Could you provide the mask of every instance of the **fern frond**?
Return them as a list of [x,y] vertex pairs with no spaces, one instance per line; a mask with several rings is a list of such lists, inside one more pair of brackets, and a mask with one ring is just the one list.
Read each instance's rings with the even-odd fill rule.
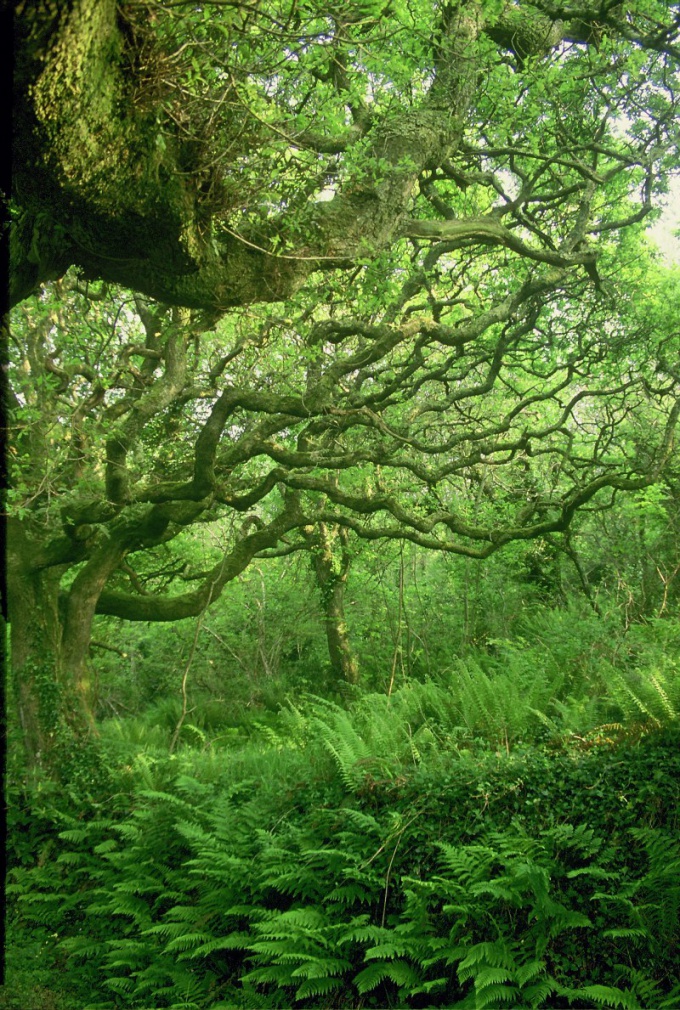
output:
[[546,1001],[556,990],[557,986],[554,980],[548,977],[532,985],[522,988],[521,993],[521,997],[524,1003],[529,1005],[532,1009],[544,1006]]
[[542,960],[533,960],[517,967],[514,974],[514,980],[523,988],[527,983],[545,971],[545,962]]
[[603,839],[596,835],[593,829],[584,824],[575,826],[568,823],[553,826],[543,833],[543,837],[550,840],[557,849],[572,849],[590,856],[594,855],[602,849]]
[[289,936],[291,926],[317,934],[326,921],[326,917],[321,911],[313,907],[298,907],[278,914],[273,924],[255,927],[261,934],[267,937]]
[[664,998],[659,984],[645,973],[630,966],[621,964],[616,966],[621,976],[625,976],[640,1004],[647,1008],[663,1006]]
[[103,980],[103,984],[117,993],[122,995],[126,995],[134,989],[134,981],[126,977],[117,977]]
[[481,989],[475,987],[475,993],[477,998],[476,1005],[482,1010],[496,1006],[500,1003],[509,1004],[511,1008],[517,1008],[518,1005],[517,1000],[519,991],[516,987],[499,984],[493,984]]
[[390,940],[389,942],[377,945],[366,950],[364,955],[367,960],[380,959],[392,959],[406,956],[411,953],[411,945],[407,942],[400,943],[396,940]]
[[637,691],[630,685],[619,671],[612,669],[608,677],[608,689],[613,701],[619,706],[625,720],[639,719],[640,713],[658,726],[661,722],[652,711],[649,706]]
[[375,988],[385,979],[389,979],[401,987],[415,987],[421,984],[421,978],[419,974],[411,965],[404,961],[377,961],[365,968],[354,977],[354,983],[359,993],[363,994]]
[[283,987],[290,984],[290,971],[287,966],[277,965],[265,965],[267,966],[257,968],[243,975],[240,980],[241,984],[258,985],[269,983],[274,983],[279,986]]
[[90,826],[86,828],[81,828],[83,827],[67,829],[59,832],[58,837],[69,842],[79,843],[88,841],[90,837]]
[[215,844],[216,840],[212,834],[204,829],[194,821],[190,820],[176,820],[173,825],[174,829],[184,838],[199,846],[203,845],[207,846],[209,850],[216,848]]
[[458,968],[459,978],[463,981],[473,976],[477,971],[480,965],[484,965],[512,970],[516,967],[513,955],[507,944],[499,940],[494,942],[481,942],[467,949],[466,955],[461,961]]
[[607,1008],[616,1008],[621,1007],[625,1010],[640,1010],[639,1004],[634,994],[629,990],[623,990],[617,987],[593,984],[572,991],[574,995],[585,1000],[590,1000],[597,1004]]
[[106,948],[106,944],[101,941],[97,941],[81,937],[69,937],[61,941],[60,947],[68,952],[71,957],[80,960],[87,960],[93,958],[103,958]]
[[87,857],[84,853],[74,852],[63,852],[57,858],[56,863],[59,865],[63,865],[71,867],[73,869],[80,867],[89,865],[89,861]]
[[351,962],[343,959],[330,957],[321,958],[309,955],[305,955],[305,961],[290,973],[293,978],[303,977],[309,979],[318,979],[342,975],[343,973],[351,968]]
[[165,948],[166,953],[173,953],[177,952],[184,953],[192,950],[210,941],[210,934],[202,932],[195,932],[193,933],[185,933],[176,937],[168,942]]
[[505,968],[483,967],[474,975],[474,981],[475,987],[478,991],[510,981],[514,980],[515,972]]
[[676,984],[668,995],[659,1000],[658,1004],[659,1010],[675,1010],[680,1004],[680,984]]
[[387,965],[388,977],[397,985],[402,989],[406,988],[410,990],[422,981],[420,973],[411,965],[404,961],[395,961]]
[[604,929],[601,936],[614,939],[620,939],[620,938],[636,940],[648,937],[648,930],[638,927],[623,928]]
[[340,933],[336,939],[336,942],[338,946],[348,943],[362,943],[367,941],[374,940],[384,935],[385,930],[377,926],[370,924],[370,915],[366,914],[353,918],[348,925],[349,928]]
[[251,934],[242,932],[235,931],[227,936],[214,939],[207,942],[201,945],[191,952],[190,957],[194,959],[210,955],[216,951],[227,950],[244,950],[248,949],[248,945],[252,938]]
[[320,978],[309,979],[302,983],[297,990],[295,998],[298,1000],[323,996],[340,988],[344,985],[343,979],[335,977],[318,977]]
[[677,719],[679,715],[672,703],[665,688],[661,683],[659,678],[655,673],[649,674],[649,682],[655,689],[660,702],[661,707],[667,719],[670,721]]
[[147,800],[151,803],[155,802],[163,805],[167,805],[176,808],[191,811],[192,807],[186,800],[174,794],[154,789],[143,789],[138,792],[139,796]]
[[466,887],[485,878],[489,867],[497,855],[494,849],[481,845],[453,846],[449,844],[440,842],[437,846],[441,853],[442,862],[453,874],[457,878],[457,882]]
[[101,842],[101,843],[94,847],[93,852],[99,855],[103,855],[118,849],[118,844],[117,840],[109,838]]
[[616,880],[620,878],[620,873],[617,871],[606,870],[600,866],[592,865],[569,870],[565,875],[567,879],[574,879],[583,876],[591,877],[600,880]]
[[348,906],[360,903],[365,904],[370,903],[374,896],[374,890],[366,887],[359,883],[352,882],[334,887],[327,895],[327,901]]

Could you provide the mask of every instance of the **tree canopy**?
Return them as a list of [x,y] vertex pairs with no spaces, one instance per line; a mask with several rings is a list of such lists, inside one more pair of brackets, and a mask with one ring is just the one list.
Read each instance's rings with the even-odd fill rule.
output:
[[[12,237],[13,318],[10,343],[15,433],[10,565],[17,665],[27,725],[41,706],[34,689],[46,664],[87,695],[87,651],[94,614],[162,621],[200,614],[253,558],[332,543],[334,536],[408,540],[425,547],[482,559],[509,542],[565,532],[580,508],[606,508],[617,494],[660,481],[673,455],[680,392],[677,276],[659,269],[643,232],[678,163],[677,68],[680,10],[654,1],[596,4],[367,2],[334,6],[302,2],[46,2],[19,6]],[[181,554],[182,537],[195,523],[216,522],[224,532],[219,559],[209,571],[195,571]],[[36,716],[34,750],[42,747]]]
[[596,279],[598,245],[649,213],[677,156],[677,98],[673,78],[677,49],[678,5],[650,0],[572,4],[495,1],[438,4],[417,0],[329,5],[297,0],[205,3],[47,1],[19,4],[16,63],[13,264],[13,296],[17,300],[70,265],[172,304],[223,312],[230,307],[289,298],[315,271],[357,267],[406,238],[459,250],[491,248],[544,273],[586,268]]

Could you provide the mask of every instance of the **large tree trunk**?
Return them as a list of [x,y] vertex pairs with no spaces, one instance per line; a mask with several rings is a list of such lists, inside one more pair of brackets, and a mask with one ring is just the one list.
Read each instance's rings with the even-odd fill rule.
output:
[[71,658],[77,660],[72,666],[65,655],[63,630],[58,601],[59,572],[52,570],[46,573],[35,573],[8,579],[12,686],[20,724],[25,744],[28,769],[40,768],[58,779],[81,747],[95,732],[87,670],[87,654]]
[[14,529],[9,540],[7,572],[11,654],[11,673],[12,693],[25,746],[27,768],[31,770],[40,769],[55,778],[68,777],[74,761],[96,733],[93,714],[87,662],[90,638],[91,617],[83,613],[80,631],[80,648],[75,647],[74,636],[65,635],[65,609],[60,603],[60,580],[67,566],[58,566],[35,570],[31,564],[29,543]]
[[313,551],[313,566],[322,601],[325,629],[332,671],[336,678],[347,683],[356,684],[359,678],[359,668],[357,660],[353,653],[346,623],[344,605],[346,586],[350,563],[346,530],[337,528],[330,530],[325,523],[319,523],[316,527],[308,528],[305,533]]

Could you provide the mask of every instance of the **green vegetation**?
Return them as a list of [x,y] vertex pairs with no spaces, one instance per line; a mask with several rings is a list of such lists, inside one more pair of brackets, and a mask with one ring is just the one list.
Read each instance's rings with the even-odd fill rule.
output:
[[[9,977],[3,1004],[8,1010],[194,1007],[589,1007],[674,1008],[680,997],[677,946],[680,927],[680,636],[676,620],[650,619],[623,629],[617,610],[600,616],[571,593],[569,607],[533,603],[515,637],[468,647],[439,672],[399,675],[377,692],[351,687],[352,700],[300,694],[322,665],[323,627],[302,624],[288,634],[317,635],[305,658],[227,675],[237,650],[222,648],[218,613],[197,640],[187,716],[173,753],[169,752],[182,707],[179,668],[164,665],[194,640],[170,627],[136,643],[139,684],[130,684],[124,657],[108,652],[97,766],[85,754],[67,791],[45,778],[21,785],[18,773],[10,790]],[[263,649],[283,633],[275,600]],[[238,593],[245,610],[262,590],[256,580]],[[519,582],[505,590],[511,600],[534,587]],[[398,580],[391,578],[393,597],[386,605],[398,608]],[[411,615],[415,640],[426,631]],[[452,632],[442,627],[440,649]],[[159,688],[158,663],[167,677]],[[223,669],[214,669],[221,648]]]
[[545,1010],[673,1010],[680,1007],[680,329],[680,273],[647,239],[680,164],[680,8],[666,0],[474,0],[470,2],[271,0],[19,0],[16,33],[10,283],[13,308],[3,323],[3,390],[9,409],[7,532],[7,973],[0,997],[3,1010],[233,1010],[241,1008]]

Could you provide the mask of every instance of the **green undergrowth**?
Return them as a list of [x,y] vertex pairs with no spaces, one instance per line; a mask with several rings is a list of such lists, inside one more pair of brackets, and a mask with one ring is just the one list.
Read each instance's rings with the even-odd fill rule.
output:
[[522,691],[503,681],[503,669],[467,668],[467,676],[405,685],[391,695],[361,697],[349,709],[312,697],[273,716],[256,720],[220,745],[207,738],[169,755],[161,735],[146,746],[120,723],[105,726],[102,745],[112,768],[107,792],[68,800],[47,787],[11,797],[9,975],[1,1005],[9,1010],[83,1010],[187,1008],[363,1007],[593,1007],[665,1010],[680,1006],[680,822],[680,731],[670,665],[602,696],[613,720],[576,732],[559,725],[559,684],[526,671]]
[[[496,639],[445,667],[435,676],[399,683],[389,698],[384,692],[364,694],[348,686],[343,706],[351,707],[351,716],[340,714],[342,709],[330,704],[324,717],[322,700],[300,706],[300,691],[272,686],[273,706],[229,707],[209,695],[196,694],[184,719],[180,697],[164,696],[135,716],[105,720],[101,727],[104,743],[113,764],[124,764],[141,752],[150,755],[165,755],[181,721],[178,744],[196,751],[228,750],[238,765],[244,754],[271,742],[282,733],[291,740],[295,710],[299,721],[306,725],[317,706],[316,730],[322,731],[323,719],[329,717],[331,738],[344,718],[364,742],[356,745],[356,757],[364,750],[387,755],[390,761],[403,754],[404,739],[408,736],[407,752],[416,760],[434,750],[500,746],[509,751],[516,746],[586,734],[603,725],[661,725],[680,718],[680,625],[669,620],[631,627],[625,635],[594,615],[556,611],[525,618],[524,635],[511,640]],[[296,710],[286,700],[295,696]],[[348,746],[346,733],[340,745]]]

